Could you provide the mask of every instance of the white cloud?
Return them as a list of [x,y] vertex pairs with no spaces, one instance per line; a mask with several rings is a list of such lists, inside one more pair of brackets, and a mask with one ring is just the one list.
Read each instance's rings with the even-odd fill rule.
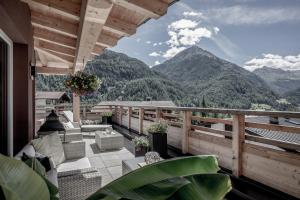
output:
[[152,57],[157,57],[161,55],[159,54],[161,53],[153,52],[148,55]]
[[161,63],[159,61],[155,61],[154,65],[159,65]]
[[263,57],[261,58],[254,58],[250,60],[245,63],[244,68],[250,71],[252,71],[258,68],[261,68],[265,66],[267,67],[293,71],[294,70],[300,70],[300,54],[298,55],[292,56],[294,55],[283,56],[272,54],[263,54]]
[[204,15],[200,12],[190,11],[191,12],[186,11],[184,12],[183,13],[184,16],[195,17],[201,17]]
[[174,46],[172,47],[166,51],[163,55],[164,58],[170,58],[174,56],[180,52],[186,49],[186,47],[176,47]]
[[221,30],[217,27],[214,27],[213,29],[215,34],[219,34],[217,33]]
[[178,33],[179,38],[179,42],[183,45],[194,45],[199,42],[203,37],[210,38],[212,35],[211,31],[208,30],[208,29],[200,27],[201,28],[193,29],[195,30],[189,29],[181,29]]
[[159,41],[158,45],[162,45],[164,43],[160,42]]
[[136,42],[140,42],[141,40],[141,38],[137,38],[136,41]]
[[226,7],[214,9],[210,9],[203,14],[204,15],[203,19],[212,21],[216,21],[220,23],[234,25],[247,25],[272,24],[282,22],[292,21],[294,22],[300,20],[300,14],[299,9],[295,8],[264,8],[244,6],[233,6],[229,7]]
[[153,43],[153,47],[157,46],[159,44],[157,43]]
[[173,22],[169,25],[168,26],[169,29],[176,30],[187,28],[195,28],[198,24],[198,22],[187,19],[181,19]]
[[151,44],[153,42],[150,41],[146,41],[146,44]]

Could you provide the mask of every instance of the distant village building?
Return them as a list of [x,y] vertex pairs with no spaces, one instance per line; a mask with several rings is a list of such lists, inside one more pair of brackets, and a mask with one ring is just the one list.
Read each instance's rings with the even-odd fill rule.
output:
[[36,106],[51,106],[63,103],[66,103],[71,101],[71,98],[64,92],[36,92],[35,101],[36,99]]

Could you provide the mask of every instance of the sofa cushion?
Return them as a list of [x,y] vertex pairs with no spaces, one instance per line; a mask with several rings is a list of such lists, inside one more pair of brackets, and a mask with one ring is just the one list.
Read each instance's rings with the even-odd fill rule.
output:
[[75,128],[73,124],[71,124],[73,123],[69,121],[65,123],[62,124],[64,125],[65,129],[71,129]]
[[77,170],[81,169],[90,168],[91,166],[88,158],[86,157],[83,158],[74,160],[69,160],[57,166],[57,170],[58,174],[60,172],[70,171],[73,170]]
[[35,157],[36,152],[34,148],[31,144],[26,144],[28,145],[24,146],[22,150],[16,155],[15,156],[16,159],[21,160],[21,158],[23,155],[23,153],[27,153],[25,154],[31,157]]
[[65,161],[64,149],[63,148],[62,142],[59,135],[58,136],[58,132],[55,132],[55,133],[48,135],[44,136],[44,137],[33,140],[32,143],[36,151],[49,157],[52,158],[55,164],[56,165],[57,165]]

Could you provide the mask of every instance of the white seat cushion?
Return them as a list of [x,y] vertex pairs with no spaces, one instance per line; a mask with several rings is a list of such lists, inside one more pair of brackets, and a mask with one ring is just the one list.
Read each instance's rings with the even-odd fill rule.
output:
[[57,171],[59,172],[63,172],[67,171],[83,169],[92,167],[91,166],[89,161],[90,160],[86,157],[83,158],[74,160],[69,160],[57,166]]

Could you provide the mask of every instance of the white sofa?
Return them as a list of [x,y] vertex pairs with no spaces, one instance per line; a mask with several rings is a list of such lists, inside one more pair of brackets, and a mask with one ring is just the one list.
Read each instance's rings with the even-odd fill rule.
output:
[[[84,156],[86,155],[85,148],[85,142],[81,141],[78,142],[74,142],[68,143],[63,144],[64,151],[66,160],[62,163],[58,165],[54,168],[47,172],[47,179],[55,185],[58,186],[58,182],[57,177],[58,173],[63,172],[74,170],[79,170],[88,168],[92,168],[88,158]],[[28,144],[14,157],[20,161],[23,154],[24,151],[28,156],[33,157],[37,154],[32,144]]]

